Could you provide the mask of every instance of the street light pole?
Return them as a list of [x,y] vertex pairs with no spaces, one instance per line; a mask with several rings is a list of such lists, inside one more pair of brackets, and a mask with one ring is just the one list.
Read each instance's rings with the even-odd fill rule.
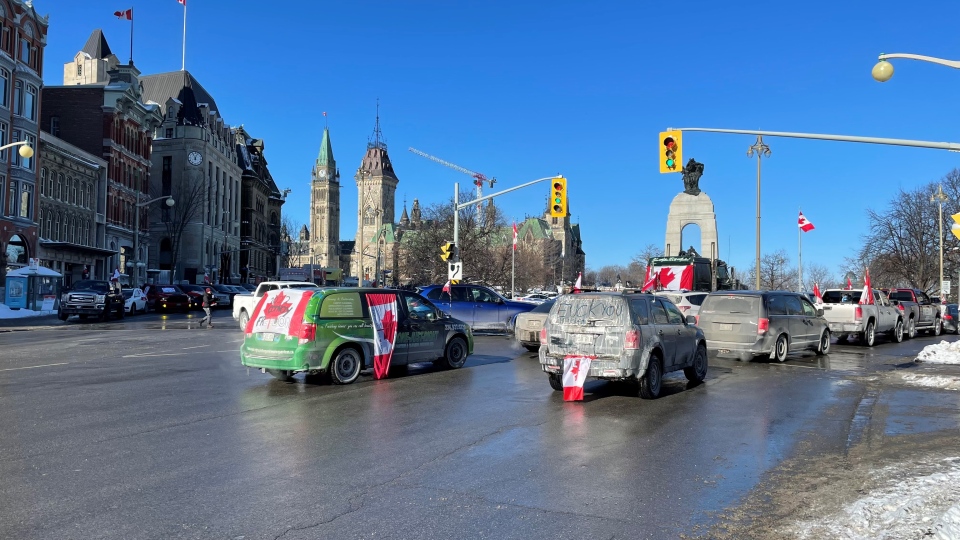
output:
[[171,195],[154,198],[154,199],[143,202],[135,202],[135,217],[134,254],[134,266],[136,274],[133,285],[140,286],[141,282],[139,274],[139,267],[140,263],[139,254],[139,237],[140,231],[139,227],[140,217],[140,208],[157,201],[166,200],[166,205],[170,207],[174,206],[175,202]]
[[757,160],[757,184],[756,207],[756,242],[755,265],[755,289],[760,291],[761,251],[761,162],[763,157],[769,157],[771,153],[770,147],[763,142],[762,135],[758,135],[755,144],[749,147],[747,153],[748,158],[756,154]]
[[886,60],[891,59],[909,59],[927,62],[945,66],[957,69],[960,69],[960,61],[952,61],[929,56],[904,53],[894,53],[890,54],[883,54],[879,55],[879,60],[872,70],[872,77],[879,82],[886,82],[893,76],[894,72],[893,65]]
[[940,299],[942,304],[945,297],[943,289],[944,276],[943,278],[943,203],[949,200],[942,190],[942,185],[939,185],[937,192],[931,195],[930,201],[938,203],[939,207],[939,281]]

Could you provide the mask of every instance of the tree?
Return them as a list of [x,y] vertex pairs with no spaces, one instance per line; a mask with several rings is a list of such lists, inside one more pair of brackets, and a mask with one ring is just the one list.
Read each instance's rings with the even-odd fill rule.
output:
[[804,271],[804,280],[808,289],[812,290],[813,284],[819,284],[820,291],[830,288],[836,288],[839,281],[835,278],[833,273],[824,265],[816,263],[808,264]]
[[630,282],[636,286],[637,284],[642,285],[646,277],[646,268],[650,259],[654,257],[659,257],[663,256],[663,250],[657,245],[650,243],[645,246],[638,254],[634,256],[627,268]]
[[[788,265],[790,261],[785,250],[781,249],[773,253],[764,254],[761,258],[760,271],[760,290],[796,290],[797,269]],[[748,275],[747,286],[754,286],[756,282],[756,269],[752,267]]]
[[172,208],[165,205],[160,207],[160,223],[164,226],[165,236],[170,241],[170,259],[171,279],[177,279],[177,271],[184,232],[189,224],[202,218],[202,211],[206,201],[206,189],[203,182],[202,172],[197,173],[187,173],[174,177],[168,185],[164,185],[159,192],[153,194],[153,197],[172,196],[175,203]]

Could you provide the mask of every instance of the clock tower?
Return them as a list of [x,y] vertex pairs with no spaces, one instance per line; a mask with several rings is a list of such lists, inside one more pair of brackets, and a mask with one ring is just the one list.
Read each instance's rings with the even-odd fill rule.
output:
[[334,157],[328,128],[324,128],[319,154],[311,173],[310,239],[309,243],[311,260],[314,264],[328,268],[339,268],[340,192],[339,175]]
[[382,262],[388,254],[382,252],[379,245],[383,240],[380,233],[385,232],[385,225],[395,224],[395,193],[399,181],[393,169],[380,128],[378,111],[373,136],[367,145],[367,150],[357,171],[355,177],[358,188],[358,219],[355,250],[351,257],[351,275],[363,279],[374,280],[378,258]]

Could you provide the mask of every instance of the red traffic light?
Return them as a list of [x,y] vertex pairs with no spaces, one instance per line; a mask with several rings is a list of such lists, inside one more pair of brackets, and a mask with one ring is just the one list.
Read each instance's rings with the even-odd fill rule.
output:
[[663,143],[668,149],[673,150],[676,145],[675,141],[672,137],[668,137],[664,139]]

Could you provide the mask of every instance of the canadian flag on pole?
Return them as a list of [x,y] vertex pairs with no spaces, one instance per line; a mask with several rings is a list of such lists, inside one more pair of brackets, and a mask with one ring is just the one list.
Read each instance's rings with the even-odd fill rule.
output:
[[130,9],[118,11],[115,11],[114,15],[120,19],[125,20],[132,20],[132,8]]
[[646,272],[643,285],[640,291],[644,292],[652,289],[656,286],[658,275],[654,272],[652,272],[652,268],[648,265],[646,269]]
[[392,294],[366,294],[370,314],[374,328],[374,336],[373,340],[374,350],[374,379],[381,379],[387,376],[393,352],[397,329],[397,310],[396,296]]
[[823,301],[821,293],[817,282],[814,284],[813,293],[817,304],[823,304]]
[[799,214],[798,225],[800,229],[804,232],[809,232],[815,228],[813,224],[805,217],[801,211]]
[[450,295],[451,287],[451,283],[449,279],[444,285],[442,288],[442,292],[446,292],[449,296]]
[[571,356],[564,357],[564,370],[562,378],[564,401],[582,401],[584,396],[583,387],[588,374],[591,362],[594,357],[586,356]]
[[185,6],[186,4],[186,0],[177,0],[179,4],[180,4]]
[[513,249],[515,250],[517,249],[518,233],[517,227],[515,221],[513,224]]
[[852,283],[849,277],[848,278],[848,282],[846,288],[845,286],[845,290],[852,290]]
[[581,292],[582,280],[582,273],[578,273],[578,277],[575,284],[574,285],[573,289],[573,293],[579,293]]
[[870,305],[874,304],[874,301],[869,273],[868,269],[865,270],[864,285],[863,291],[858,304],[865,304]]

